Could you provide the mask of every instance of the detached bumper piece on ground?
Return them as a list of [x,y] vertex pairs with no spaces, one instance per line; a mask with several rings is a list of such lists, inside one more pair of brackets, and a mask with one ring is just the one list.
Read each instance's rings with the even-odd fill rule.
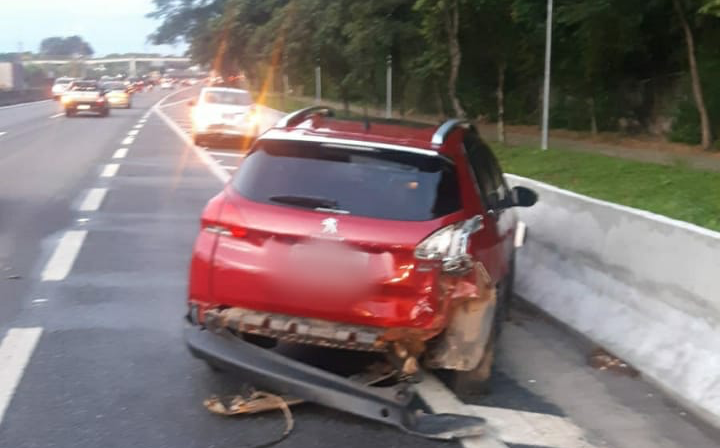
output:
[[346,378],[308,365],[244,341],[225,330],[215,334],[199,326],[188,326],[185,331],[186,342],[193,355],[215,365],[242,375],[255,386],[266,388],[276,393],[288,395],[402,428],[406,432],[426,438],[448,440],[484,434],[486,421],[478,417],[453,414],[429,414],[424,411],[420,400],[411,386],[406,384],[385,388],[364,386]]

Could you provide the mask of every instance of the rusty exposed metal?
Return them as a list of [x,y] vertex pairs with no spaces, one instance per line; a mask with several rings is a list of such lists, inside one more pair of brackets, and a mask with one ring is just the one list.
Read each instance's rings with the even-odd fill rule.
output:
[[481,263],[475,263],[471,272],[460,278],[446,278],[447,300],[451,301],[452,308],[450,322],[441,336],[430,342],[424,361],[426,367],[433,369],[446,369],[468,371],[476,368],[485,357],[485,353],[491,334],[496,304],[496,289],[492,284],[489,274]]
[[254,334],[273,338],[287,342],[307,344],[331,348],[339,348],[372,352],[384,352],[388,350],[387,341],[381,338],[384,330],[380,328],[366,327],[314,319],[257,311],[235,307],[222,310],[212,309],[204,313],[205,325],[211,330],[225,328],[240,332]]

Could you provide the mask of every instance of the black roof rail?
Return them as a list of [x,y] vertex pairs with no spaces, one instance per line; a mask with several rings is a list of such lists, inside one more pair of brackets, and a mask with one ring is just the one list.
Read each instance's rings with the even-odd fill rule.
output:
[[470,121],[463,119],[454,118],[446,121],[441,125],[437,129],[433,135],[431,141],[433,145],[439,146],[445,143],[446,140],[452,131],[459,127],[466,128],[473,132],[477,132],[475,127]]
[[330,117],[334,116],[334,110],[327,106],[313,106],[295,111],[288,114],[282,118],[276,123],[275,127],[285,128],[301,122],[310,116],[316,114],[323,114]]

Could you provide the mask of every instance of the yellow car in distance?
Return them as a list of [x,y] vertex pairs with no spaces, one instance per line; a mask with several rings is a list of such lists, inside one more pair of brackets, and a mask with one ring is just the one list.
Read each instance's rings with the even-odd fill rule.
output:
[[124,108],[128,109],[131,108],[132,102],[132,95],[129,90],[129,87],[122,82],[106,82],[103,86],[106,91],[106,95],[105,96],[111,108]]

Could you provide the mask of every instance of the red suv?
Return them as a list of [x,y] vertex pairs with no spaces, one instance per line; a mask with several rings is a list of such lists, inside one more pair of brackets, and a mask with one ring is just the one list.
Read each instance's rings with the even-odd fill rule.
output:
[[416,375],[420,367],[449,370],[460,383],[485,381],[490,375],[494,343],[511,297],[516,239],[522,240],[513,206],[533,206],[538,196],[524,187],[508,188],[495,157],[470,123],[455,119],[438,126],[389,120],[337,120],[329,108],[311,107],[288,115],[260,137],[223,191],[209,202],[202,215],[202,227],[196,242],[191,263],[187,341],[192,352],[215,366],[235,368],[272,387],[337,407],[346,406],[335,395],[346,386],[328,386],[324,374],[316,371],[308,377],[306,368],[267,349],[282,341],[384,354],[404,377]]

